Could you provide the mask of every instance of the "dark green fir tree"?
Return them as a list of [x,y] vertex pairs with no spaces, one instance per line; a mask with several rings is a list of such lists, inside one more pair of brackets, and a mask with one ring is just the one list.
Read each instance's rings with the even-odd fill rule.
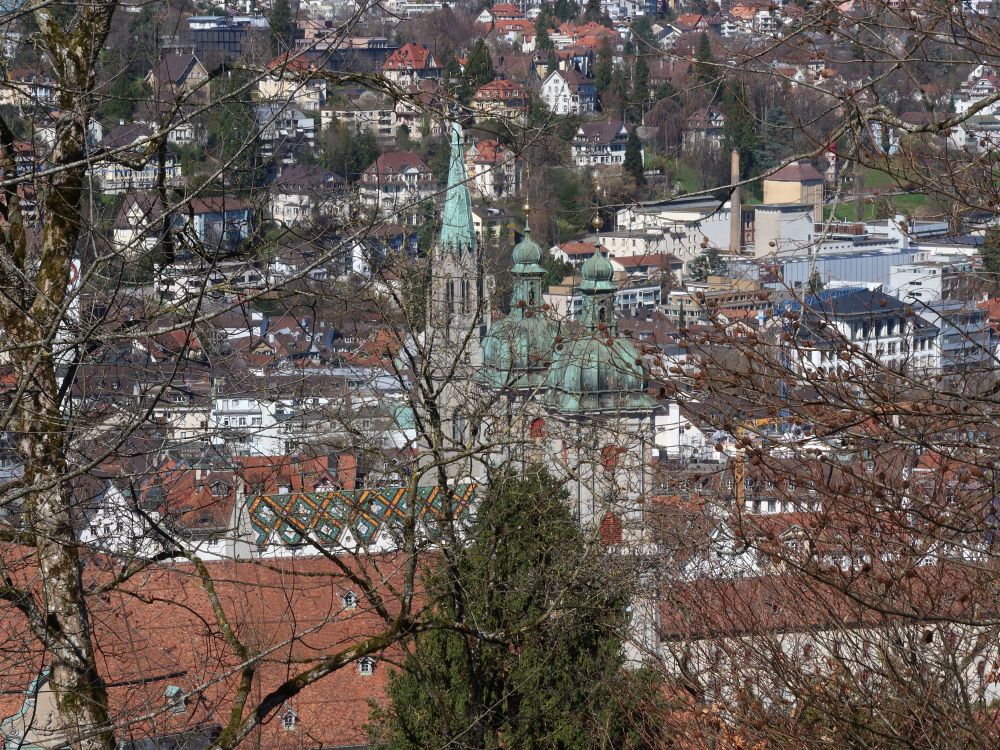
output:
[[649,676],[625,669],[621,636],[628,623],[626,589],[619,579],[621,563],[585,537],[569,508],[568,498],[562,483],[537,466],[493,478],[469,532],[469,544],[450,550],[427,580],[442,622],[460,620],[466,631],[434,630],[418,635],[400,671],[389,677],[388,705],[374,708],[369,727],[373,747],[383,750],[423,750],[434,747],[461,747],[485,750],[613,747],[626,750],[644,746],[633,719],[657,714],[649,706],[655,691]]
[[289,0],[275,0],[272,6],[269,21],[272,37],[272,52],[276,55],[292,49],[294,45],[294,37],[295,21]]
[[629,134],[624,156],[623,169],[625,173],[632,177],[636,185],[641,186],[645,185],[645,178],[643,158],[640,140],[634,127]]

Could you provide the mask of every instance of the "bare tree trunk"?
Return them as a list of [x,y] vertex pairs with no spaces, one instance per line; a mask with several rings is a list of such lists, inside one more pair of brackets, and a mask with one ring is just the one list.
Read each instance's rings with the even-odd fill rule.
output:
[[10,218],[5,267],[7,294],[0,304],[13,369],[22,392],[13,407],[12,420],[18,436],[18,447],[24,467],[24,520],[35,548],[41,601],[36,611],[35,631],[45,648],[58,714],[58,730],[73,750],[112,750],[116,745],[109,716],[107,690],[97,670],[72,513],[72,489],[68,480],[67,427],[60,409],[54,339],[67,310],[67,288],[73,260],[83,228],[81,201],[86,173],[86,140],[97,57],[105,41],[117,2],[105,0],[80,4],[75,25],[64,30],[45,8],[36,11],[42,44],[52,64],[59,89],[60,112],[45,186],[43,234],[37,250],[27,249],[16,211]]

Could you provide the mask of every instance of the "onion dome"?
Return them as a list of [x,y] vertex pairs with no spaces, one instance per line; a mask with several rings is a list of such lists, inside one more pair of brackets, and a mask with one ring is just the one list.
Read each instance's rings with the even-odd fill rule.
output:
[[514,278],[510,312],[507,317],[493,324],[483,342],[483,364],[479,378],[486,384],[497,389],[512,388],[519,389],[536,388],[543,384],[551,359],[557,333],[557,324],[542,311],[542,280],[546,271],[539,265],[542,255],[542,248],[530,238],[530,227],[526,221],[523,239],[514,247],[512,274]]
[[539,264],[542,257],[542,248],[535,242],[531,238],[529,225],[526,220],[523,239],[514,246],[512,257],[514,265],[511,271],[516,275],[524,275],[537,273],[544,274],[544,270]]
[[595,245],[594,253],[582,264],[581,272],[583,279],[581,290],[588,289],[605,292],[614,292],[614,287],[612,283],[613,275],[613,268],[610,260],[601,253],[599,245]]
[[614,306],[615,289],[612,264],[600,251],[598,244],[593,254],[582,265],[583,282],[579,288],[583,296],[580,322],[583,329],[577,338],[556,348],[555,358],[547,376],[545,401],[550,407],[566,412],[605,411],[648,411],[656,407],[656,401],[646,393],[646,377],[639,351],[631,341],[618,338]]

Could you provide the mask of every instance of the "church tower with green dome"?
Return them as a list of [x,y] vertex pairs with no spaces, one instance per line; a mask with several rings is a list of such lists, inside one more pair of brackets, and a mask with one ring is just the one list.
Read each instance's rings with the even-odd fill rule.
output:
[[534,391],[544,384],[558,331],[558,324],[543,311],[543,279],[546,271],[539,265],[543,250],[531,237],[529,222],[526,218],[523,239],[513,248],[511,273],[513,278],[511,308],[508,316],[493,325],[483,344],[483,367],[479,374],[480,381],[496,390]]
[[[446,456],[447,472],[453,479],[476,480],[483,475],[482,465],[470,449],[481,436],[484,413],[489,402],[476,376],[482,370],[482,342],[489,329],[492,280],[486,271],[482,250],[474,228],[471,202],[465,166],[462,127],[457,123],[452,123],[448,179],[441,218],[441,230],[430,257],[426,323],[422,336],[421,353],[427,364],[431,387],[423,389],[425,422],[433,413],[440,422],[440,445],[428,446],[428,455]],[[438,477],[427,475],[421,480],[435,484]],[[451,458],[460,453],[464,458]]]
[[[556,346],[554,359],[548,374],[545,402],[551,407],[565,413],[610,412],[626,413],[647,411],[656,407],[656,401],[647,394],[642,358],[633,343],[618,337],[615,310],[615,288],[612,263],[601,252],[599,245],[595,245],[594,253],[582,264],[581,272],[583,279],[580,289],[583,299],[580,319],[581,329],[579,336],[566,343]],[[595,220],[595,228],[600,229],[599,220]]]
[[[616,316],[614,271],[611,261],[602,254],[598,236],[593,253],[582,265],[580,291],[583,296],[579,327],[574,336],[556,344],[541,400],[551,421],[559,423],[561,462],[573,469],[568,485],[578,518],[582,525],[599,528],[604,539],[621,544],[639,544],[646,536],[643,506],[652,488],[651,466],[655,415],[659,405],[647,391],[646,372],[641,354],[631,341],[619,336]],[[598,235],[602,225],[599,215],[593,222]]]
[[462,129],[458,123],[452,123],[448,180],[442,214],[440,235],[431,255],[430,297],[428,307],[427,333],[452,346],[461,346],[467,362],[475,367],[481,364],[481,342],[487,331],[490,311],[489,289],[481,249],[474,228],[471,202],[465,165]]

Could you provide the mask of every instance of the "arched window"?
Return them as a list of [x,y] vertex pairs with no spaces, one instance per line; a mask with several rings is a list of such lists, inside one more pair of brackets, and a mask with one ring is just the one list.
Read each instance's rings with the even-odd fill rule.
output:
[[533,438],[543,438],[545,435],[545,420],[541,417],[537,417],[530,422],[530,436]]
[[599,528],[599,532],[602,543],[607,546],[620,545],[622,542],[623,534],[622,523],[619,517],[613,513],[606,513],[602,519]]

